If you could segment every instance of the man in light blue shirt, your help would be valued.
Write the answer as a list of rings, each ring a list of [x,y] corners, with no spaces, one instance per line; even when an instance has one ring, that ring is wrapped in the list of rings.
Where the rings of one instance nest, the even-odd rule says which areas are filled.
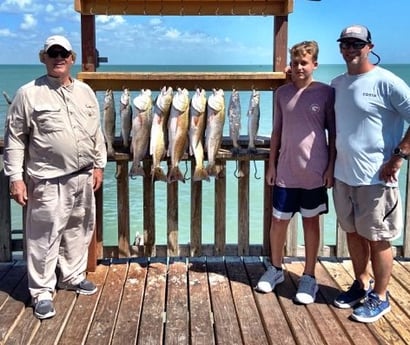
[[[391,310],[387,289],[393,265],[392,241],[401,235],[403,223],[400,195],[398,187],[398,175],[403,162],[410,156],[410,130],[403,135],[405,122],[410,122],[410,89],[405,82],[392,73],[371,63],[369,56],[372,52],[374,46],[368,29],[361,25],[352,25],[343,30],[338,41],[340,45],[340,51],[346,63],[347,72],[335,78],[332,82],[336,95],[335,107],[336,121],[336,142],[337,156],[335,164],[335,184],[333,189],[335,208],[339,224],[346,233],[348,246],[355,274],[355,280],[349,290],[340,294],[333,303],[340,308],[354,307],[352,318],[360,322],[374,322]],[[373,270],[374,282],[371,278],[370,266]],[[356,306],[362,300],[363,304]]]

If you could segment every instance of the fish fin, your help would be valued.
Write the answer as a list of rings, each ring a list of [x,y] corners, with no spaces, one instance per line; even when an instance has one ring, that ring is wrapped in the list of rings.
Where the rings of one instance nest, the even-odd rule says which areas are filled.
[[[168,183],[172,183],[178,181],[185,183],[185,179],[182,173],[179,168],[180,167],[172,167],[170,171],[169,172],[167,180],[168,180]]]
[[[206,169],[202,167],[196,167],[194,172],[193,179],[195,181],[200,181],[205,180],[210,181],[210,179],[208,173]]]
[[[167,182],[167,178],[165,174],[163,169],[160,167],[154,167],[151,171],[152,180],[153,182],[158,181],[162,181]]]
[[[145,173],[143,168],[142,167],[138,165],[133,163],[130,170],[129,175],[132,177],[137,176],[141,176],[145,177]]]

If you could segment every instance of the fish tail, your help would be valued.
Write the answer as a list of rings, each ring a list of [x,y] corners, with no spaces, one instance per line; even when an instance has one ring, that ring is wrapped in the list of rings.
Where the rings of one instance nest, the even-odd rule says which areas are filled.
[[[206,169],[202,167],[196,167],[194,171],[193,180],[196,181],[200,181],[205,180],[210,181],[210,179],[208,173]]]
[[[212,176],[217,177],[219,172],[216,165],[214,163],[210,163],[209,165],[208,163],[206,170],[208,174],[208,176]]]
[[[153,182],[158,181],[162,181],[167,182],[167,178],[165,174],[163,169],[160,167],[154,167],[151,172],[152,180]]]
[[[133,163],[130,170],[129,175],[132,177],[137,176],[141,176],[145,177],[145,173],[143,168],[137,164]]]
[[[172,167],[168,175],[168,183],[172,183],[178,181],[185,183],[185,179],[181,171],[180,171],[179,167]]]

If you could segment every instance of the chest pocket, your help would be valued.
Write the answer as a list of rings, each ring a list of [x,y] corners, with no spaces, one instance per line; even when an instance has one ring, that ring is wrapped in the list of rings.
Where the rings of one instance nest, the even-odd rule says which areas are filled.
[[[61,107],[57,105],[45,104],[35,105],[34,110],[33,119],[37,126],[40,132],[44,133],[48,133],[57,132],[64,130],[64,122],[62,116],[65,116],[61,112]]]

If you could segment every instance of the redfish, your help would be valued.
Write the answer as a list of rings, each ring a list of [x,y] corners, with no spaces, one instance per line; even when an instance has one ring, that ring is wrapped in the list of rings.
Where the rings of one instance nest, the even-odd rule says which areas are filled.
[[[221,89],[218,90],[214,89],[212,94],[209,96],[207,106],[207,124],[205,136],[206,144],[206,149],[208,157],[208,163],[206,168],[209,176],[213,176],[217,177],[220,171],[217,170],[215,159],[221,145],[223,129],[225,120],[225,106],[224,91]]]
[[[179,163],[185,152],[187,147],[189,116],[189,93],[187,89],[178,88],[173,97],[168,124],[168,154],[171,158],[171,164],[168,173],[168,182],[171,183],[179,180],[185,183],[185,179],[179,168]]]
[[[151,89],[143,89],[140,94],[133,101],[135,108],[135,112],[132,124],[132,134],[131,151],[133,156],[133,160],[129,175],[132,177],[135,176],[145,176],[145,173],[142,164],[141,164],[147,153],[148,146],[152,121],[152,107],[153,109],[151,94],[152,96]]]
[[[155,181],[159,180],[167,182],[167,177],[160,164],[166,153],[167,124],[173,96],[173,90],[171,86],[167,88],[164,86],[156,98],[153,110],[153,117],[151,130],[150,149],[150,153],[153,161],[151,171],[152,180]]]
[[[191,100],[190,111],[189,143],[190,155],[194,155],[196,164],[193,176],[194,181],[209,180],[208,174],[203,164],[204,154],[203,143],[203,139],[206,121],[206,91],[203,89],[197,88],[196,91]]]

